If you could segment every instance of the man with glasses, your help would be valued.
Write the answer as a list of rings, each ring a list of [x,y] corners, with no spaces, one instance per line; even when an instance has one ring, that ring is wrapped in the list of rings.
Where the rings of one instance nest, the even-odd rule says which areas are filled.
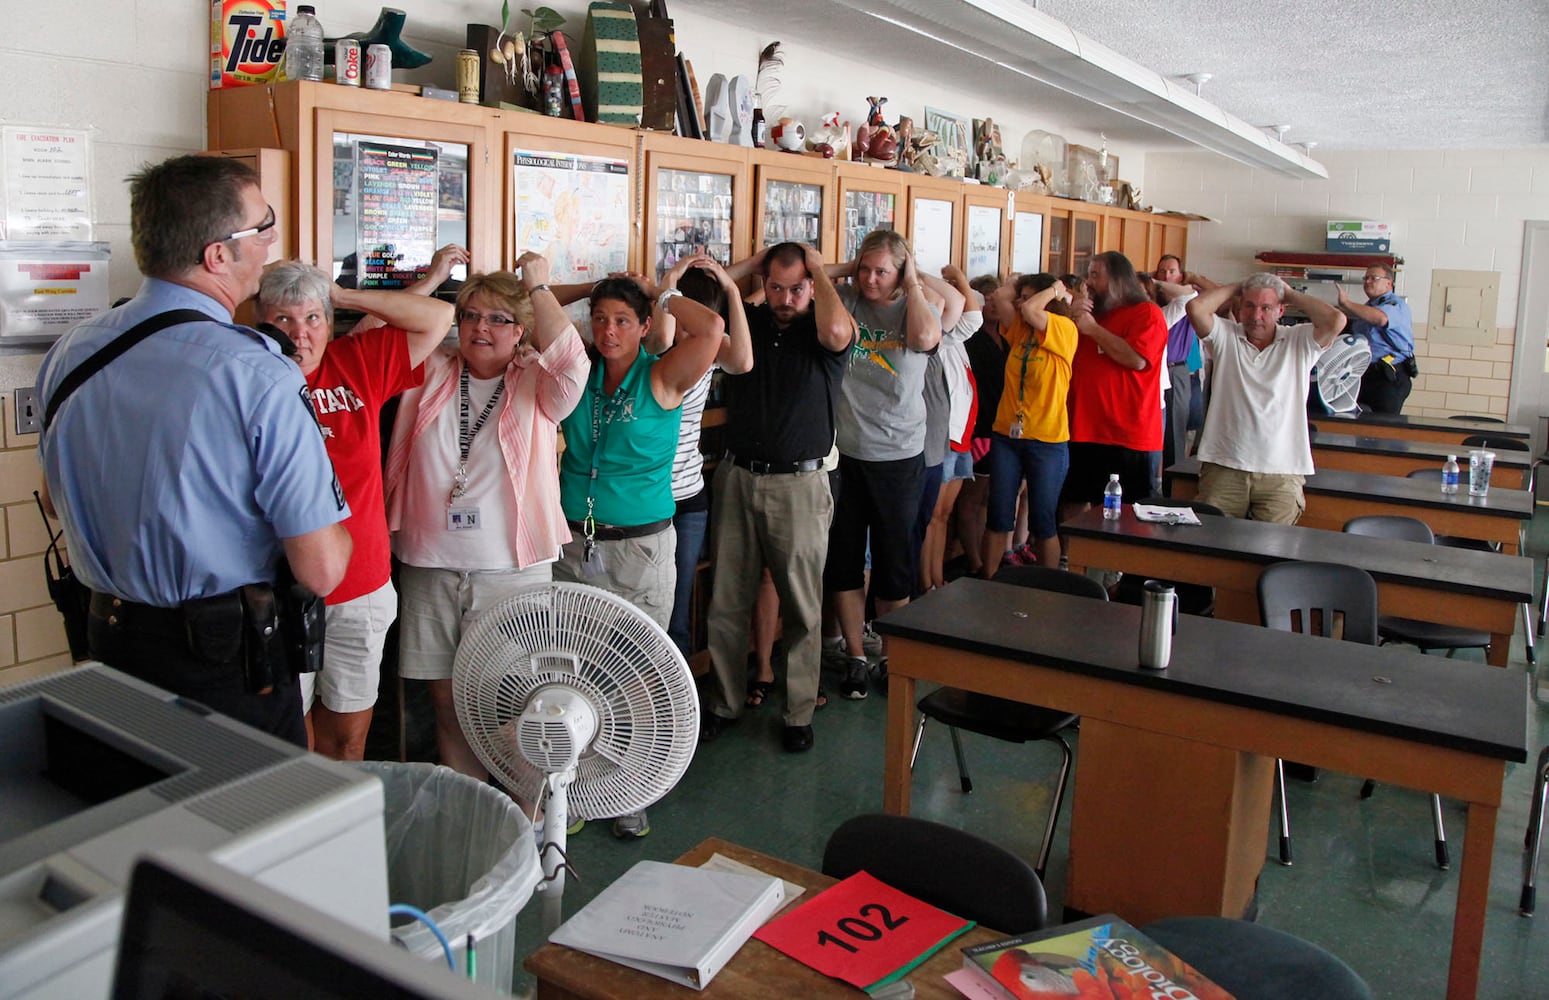
[[[1399,413],[1412,388],[1412,378],[1419,373],[1414,357],[1413,324],[1410,306],[1394,292],[1394,272],[1388,265],[1377,264],[1367,268],[1363,280],[1363,289],[1368,301],[1362,305],[1348,297],[1342,284],[1336,284],[1339,308],[1351,318],[1351,331],[1367,339],[1371,348],[1372,362],[1363,376],[1358,402],[1376,413]]]
[[[93,591],[88,628],[91,655],[109,665],[300,745],[306,745],[296,673],[287,663],[272,588],[283,555],[296,582],[315,594],[328,594],[342,579],[352,547],[342,522],[349,513],[330,465],[301,373],[270,338],[232,322],[233,310],[257,291],[276,222],[251,169],[232,159],[184,155],[144,169],[130,179],[132,242],[144,283],[130,302],[78,325],[52,347],[39,370],[37,394],[51,412],[39,445],[46,489],[62,521],[74,572]],[[65,380],[118,337],[172,311],[178,315],[70,389]]]

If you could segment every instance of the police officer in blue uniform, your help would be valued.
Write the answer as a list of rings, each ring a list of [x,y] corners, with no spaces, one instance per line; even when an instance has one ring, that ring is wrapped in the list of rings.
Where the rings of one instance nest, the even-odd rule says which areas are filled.
[[[231,321],[236,306],[256,292],[276,222],[251,169],[235,160],[186,155],[141,170],[130,180],[133,247],[145,283],[128,303],[79,324],[52,347],[41,367],[36,388],[46,411],[69,374],[115,338],[153,316],[179,308],[203,314],[157,330],[63,396],[39,443],[46,491],[63,524],[74,573],[92,590],[88,635],[93,658],[302,746],[306,745],[295,670],[287,667],[282,643],[263,641],[274,624],[272,589],[282,554],[297,582],[317,595],[330,592],[342,577],[350,554],[347,513],[298,369],[271,339]]]
[[[1373,412],[1398,414],[1410,393],[1413,378],[1418,372],[1414,357],[1413,324],[1410,306],[1394,293],[1394,272],[1389,266],[1378,264],[1367,268],[1362,283],[1368,301],[1362,306],[1347,296],[1342,285],[1336,285],[1339,307],[1351,318],[1350,331],[1368,339],[1373,359],[1363,377],[1358,402]]]

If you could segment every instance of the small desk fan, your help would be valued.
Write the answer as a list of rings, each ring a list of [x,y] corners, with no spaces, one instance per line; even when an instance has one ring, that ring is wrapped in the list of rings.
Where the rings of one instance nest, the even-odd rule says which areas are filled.
[[[1357,400],[1363,375],[1371,362],[1370,346],[1365,339],[1353,334],[1344,334],[1337,337],[1331,345],[1321,356],[1311,373],[1314,394],[1329,413],[1352,413],[1358,410]]]
[[[453,699],[459,721],[473,751],[500,783],[525,802],[546,802],[543,856],[543,924],[546,935],[561,923],[566,833],[571,814],[588,819],[622,816],[645,808],[663,797],[685,773],[697,745],[700,711],[691,672],[679,650],[660,626],[624,599],[588,585],[551,582],[522,590],[478,615],[459,644],[453,670]]]

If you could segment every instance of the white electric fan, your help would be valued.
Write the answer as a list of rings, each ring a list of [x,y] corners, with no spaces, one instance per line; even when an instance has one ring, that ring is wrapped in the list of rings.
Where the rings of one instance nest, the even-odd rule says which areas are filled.
[[[692,674],[677,647],[661,627],[625,599],[585,584],[551,583],[524,589],[479,614],[460,642],[454,663],[453,698],[459,721],[473,751],[502,785],[527,803],[544,803],[543,920],[545,936],[560,924],[567,825],[572,814],[587,819],[617,817],[640,811],[662,798],[685,773],[698,742],[699,710]]]
[[[1331,346],[1321,355],[1310,376],[1317,399],[1331,413],[1352,413],[1358,410],[1357,400],[1363,375],[1371,362],[1370,346],[1365,339],[1353,334],[1344,334],[1336,338]]]

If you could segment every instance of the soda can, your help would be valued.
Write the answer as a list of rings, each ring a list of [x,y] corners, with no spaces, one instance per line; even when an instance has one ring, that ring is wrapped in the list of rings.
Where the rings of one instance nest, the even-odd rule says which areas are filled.
[[[366,89],[391,90],[391,50],[386,44],[373,44],[367,47],[364,81]]]
[[[464,49],[459,52],[457,59],[457,76],[460,103],[478,104],[480,89],[480,55],[475,49]]]
[[[342,86],[361,87],[361,54],[359,42],[353,39],[343,38],[336,41],[335,52],[336,82]]]

